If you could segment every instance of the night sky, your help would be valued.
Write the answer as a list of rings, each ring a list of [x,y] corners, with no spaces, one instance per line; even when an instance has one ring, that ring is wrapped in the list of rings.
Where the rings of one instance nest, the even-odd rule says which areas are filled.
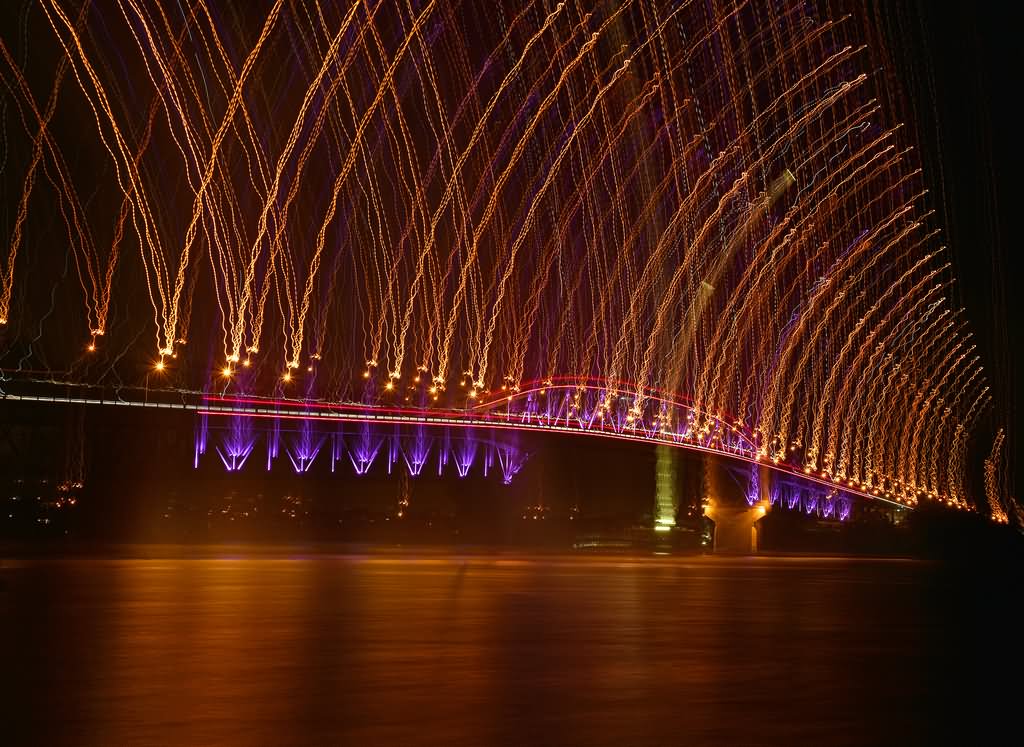
[[[1020,294],[1013,291],[1019,280],[1019,264],[1012,259],[1010,248],[1014,234],[1010,224],[1019,188],[1014,179],[1018,151],[1010,134],[1016,131],[1016,104],[1013,93],[1021,64],[1020,48],[1006,13],[1008,7],[1000,4],[982,8],[972,3],[943,3],[904,1],[879,3],[890,25],[889,34],[904,43],[894,45],[898,66],[917,125],[918,137],[943,214],[944,229],[957,264],[958,289],[984,353],[986,370],[998,395],[992,418],[997,422],[1009,424],[1016,454],[1016,465],[1021,463],[1020,423],[1017,405],[1021,400],[1022,356],[1015,323],[1024,316]]]

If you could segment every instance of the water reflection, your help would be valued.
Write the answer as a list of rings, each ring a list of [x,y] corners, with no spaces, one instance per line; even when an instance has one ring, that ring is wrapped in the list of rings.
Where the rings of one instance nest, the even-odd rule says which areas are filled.
[[[945,728],[934,703],[957,688],[947,657],[955,627],[941,624],[943,575],[934,567],[914,562],[789,559],[496,557],[447,555],[249,557],[242,549],[234,557],[85,559],[6,561],[0,570],[0,619],[8,693],[16,744],[488,744],[849,744],[926,742]]]

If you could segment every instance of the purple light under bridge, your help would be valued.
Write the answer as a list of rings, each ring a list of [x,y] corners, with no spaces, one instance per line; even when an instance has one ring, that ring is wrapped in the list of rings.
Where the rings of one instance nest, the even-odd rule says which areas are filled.
[[[214,447],[227,472],[236,472],[241,470],[254,448],[255,442],[251,420],[243,417],[234,417],[231,422],[226,434],[222,439],[221,444]]]
[[[198,417],[196,427],[194,449],[193,467],[198,469],[199,457],[206,453],[209,433],[208,417],[205,413]]]
[[[287,450],[288,457],[296,473],[301,474],[309,470],[320,451],[325,440],[325,436],[315,433],[310,420],[302,420],[290,446]]]
[[[853,500],[849,495],[837,490],[816,490],[805,485],[784,481],[774,481],[768,493],[772,507],[785,508],[792,511],[802,511],[808,515],[814,515],[823,519],[846,521],[851,516]]]
[[[197,469],[211,442],[225,470],[239,473],[259,443],[266,448],[266,466],[269,471],[283,450],[293,471],[300,475],[313,471],[318,460],[328,462],[332,473],[347,460],[356,475],[367,475],[380,461],[389,475],[397,464],[412,477],[420,476],[429,460],[436,454],[437,474],[442,477],[446,472],[461,478],[469,476],[477,464],[486,478],[497,464],[503,483],[508,485],[525,465],[529,457],[514,435],[418,424],[406,426],[377,426],[367,423],[331,430],[321,428],[316,420],[259,420],[244,416],[233,416],[225,421],[211,421],[204,414],[197,422],[193,465]]]

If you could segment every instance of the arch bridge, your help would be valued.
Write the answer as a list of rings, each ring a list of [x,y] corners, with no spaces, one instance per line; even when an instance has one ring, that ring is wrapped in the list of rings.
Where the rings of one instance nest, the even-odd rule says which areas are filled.
[[[226,391],[215,393],[179,389],[94,387],[55,381],[9,379],[3,382],[0,400],[192,412],[197,416],[193,467],[215,454],[228,472],[240,471],[260,447],[264,450],[268,469],[275,459],[285,457],[297,473],[306,473],[318,460],[329,461],[332,472],[346,463],[359,475],[366,474],[379,459],[391,471],[396,464],[418,477],[430,463],[464,478],[478,461],[485,475],[496,469],[507,484],[520,471],[528,455],[504,435],[521,432],[610,439],[722,457],[733,468],[749,473],[746,495],[748,505],[782,506],[829,518],[846,519],[853,499],[875,501],[911,509],[917,500],[889,498],[878,489],[810,472],[796,464],[766,458],[755,434],[731,417],[705,412],[690,402],[653,392],[641,400],[622,388],[599,382],[546,380],[530,383],[517,390],[469,398],[463,408],[393,403],[380,399],[364,402],[272,397]]]

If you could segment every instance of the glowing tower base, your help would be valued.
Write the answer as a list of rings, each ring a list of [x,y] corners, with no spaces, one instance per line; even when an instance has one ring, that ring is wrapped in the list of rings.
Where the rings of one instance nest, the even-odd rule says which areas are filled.
[[[654,516],[655,520],[654,528],[657,533],[668,533],[676,526],[676,514],[678,506],[677,461],[676,450],[666,445],[657,445],[656,450],[656,478]]]
[[[713,538],[713,552],[727,554],[754,554],[758,552],[759,538],[758,521],[765,516],[770,504],[768,494],[771,478],[771,471],[764,467],[759,467],[758,493],[751,502],[733,477],[719,460],[709,456],[705,461],[706,502],[704,514],[715,523]]]

